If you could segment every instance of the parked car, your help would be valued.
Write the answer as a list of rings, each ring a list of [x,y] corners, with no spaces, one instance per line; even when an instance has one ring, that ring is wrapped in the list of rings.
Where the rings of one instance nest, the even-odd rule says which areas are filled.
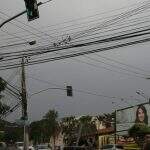
[[[6,150],[7,148],[6,143],[4,142],[0,142],[0,150]]]
[[[16,142],[15,145],[17,150],[23,150],[23,142]],[[34,147],[30,145],[29,148],[29,150],[34,150]]]
[[[105,150],[123,150],[124,149],[122,145],[116,144],[109,144],[102,146],[102,148],[100,149]]]
[[[39,144],[41,145],[37,145],[35,149],[36,150],[53,150],[47,145],[49,144]]]

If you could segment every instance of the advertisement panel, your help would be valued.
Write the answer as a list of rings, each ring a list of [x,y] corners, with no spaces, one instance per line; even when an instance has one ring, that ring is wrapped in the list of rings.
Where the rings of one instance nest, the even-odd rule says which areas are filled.
[[[150,104],[145,104],[143,105],[135,106],[131,108],[119,110],[116,113],[116,131],[121,134],[127,134],[128,132],[127,130],[133,126],[134,124],[138,123],[142,123],[146,124],[150,126]]]

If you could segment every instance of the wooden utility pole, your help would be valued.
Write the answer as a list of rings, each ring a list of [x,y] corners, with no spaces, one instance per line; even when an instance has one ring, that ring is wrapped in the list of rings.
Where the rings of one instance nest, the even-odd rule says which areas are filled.
[[[22,70],[21,79],[22,93],[22,119],[24,122],[24,150],[28,150],[29,144],[28,138],[29,140],[28,131],[28,127],[27,123],[28,119],[27,108],[27,96],[26,89],[25,74],[25,65],[24,67],[25,61],[23,56],[22,59],[22,63],[21,61]]]

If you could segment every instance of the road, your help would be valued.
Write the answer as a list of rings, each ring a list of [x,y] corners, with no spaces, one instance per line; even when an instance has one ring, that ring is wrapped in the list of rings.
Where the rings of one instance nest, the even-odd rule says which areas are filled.
[[[11,146],[6,149],[8,150],[16,150],[15,146]]]

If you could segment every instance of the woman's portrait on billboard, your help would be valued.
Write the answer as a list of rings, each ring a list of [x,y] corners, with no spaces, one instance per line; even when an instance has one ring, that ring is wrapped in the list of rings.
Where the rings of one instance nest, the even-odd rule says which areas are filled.
[[[142,105],[139,105],[136,111],[136,118],[135,123],[143,123],[147,125],[148,125],[148,117],[146,108]]]

